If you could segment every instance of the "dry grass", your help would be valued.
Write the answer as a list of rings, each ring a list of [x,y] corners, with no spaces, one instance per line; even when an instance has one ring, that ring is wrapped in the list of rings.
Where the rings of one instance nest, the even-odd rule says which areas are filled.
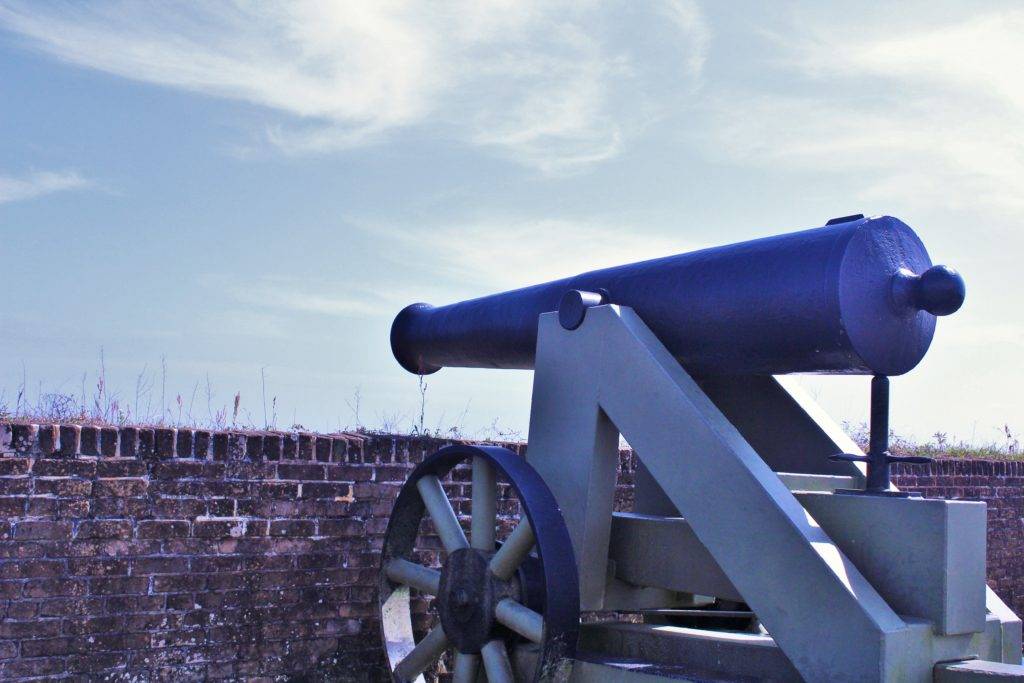
[[[273,430],[313,431],[294,420],[290,427],[278,426],[278,397],[268,394],[265,368],[261,369],[262,423],[255,419],[243,402],[241,392],[234,392],[230,403],[218,404],[208,374],[204,383],[196,382],[188,396],[177,394],[167,401],[167,363],[162,358],[158,372],[145,367],[136,377],[133,393],[127,400],[108,387],[104,356],[101,349],[95,383],[87,383],[88,374],[83,374],[79,393],[47,392],[39,386],[35,400],[29,400],[25,376],[15,391],[0,390],[0,420],[52,424],[168,426],[210,429]],[[468,432],[464,426],[470,404],[452,421],[443,412],[433,426],[426,424],[427,402],[427,383],[419,378],[416,415],[411,418],[406,413],[379,413],[374,423],[367,424],[363,421],[361,388],[357,387],[345,403],[351,414],[351,422],[343,425],[339,418],[338,431],[374,434],[413,434],[435,438],[516,442],[525,440],[521,431],[500,426],[497,419],[484,429]],[[922,443],[890,433],[890,447],[894,453],[904,455],[926,455],[931,457],[1000,460],[1024,460],[1019,435],[1005,424],[994,439],[986,443],[970,443],[938,431],[930,441]],[[868,441],[868,425],[844,423],[844,429],[863,448]]]

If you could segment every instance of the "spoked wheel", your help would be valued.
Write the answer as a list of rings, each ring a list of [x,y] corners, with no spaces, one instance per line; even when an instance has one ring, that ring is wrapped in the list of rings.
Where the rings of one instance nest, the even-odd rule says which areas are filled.
[[[490,683],[510,683],[514,681],[559,681],[567,679],[578,635],[579,619],[578,579],[570,538],[555,499],[541,477],[520,455],[500,447],[458,445],[443,449],[417,466],[400,492],[391,515],[382,552],[380,599],[382,632],[388,665],[395,681],[423,681],[423,674],[449,651],[454,651],[454,682],[463,683],[478,681],[482,672]],[[468,540],[440,481],[461,462],[471,462],[472,471],[470,536]],[[446,553],[440,571],[415,562],[416,542],[425,513],[429,517]],[[506,480],[519,500],[521,515],[512,532],[500,543],[497,538],[499,477]],[[418,643],[414,639],[410,588],[433,597],[440,620]]]

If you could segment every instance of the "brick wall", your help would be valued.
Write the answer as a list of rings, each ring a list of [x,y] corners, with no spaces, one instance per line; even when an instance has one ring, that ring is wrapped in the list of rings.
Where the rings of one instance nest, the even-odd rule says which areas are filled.
[[[446,442],[412,437],[214,432],[191,430],[17,425],[0,425],[0,679],[64,676],[143,680],[218,677],[378,680],[381,655],[375,618],[378,551],[392,501],[414,464]],[[1024,568],[1018,560],[1024,547],[1024,463],[944,462],[897,480],[928,495],[985,499],[990,505],[990,575],[995,588],[1024,613]],[[618,507],[629,507],[634,458],[623,453]],[[465,489],[457,472],[450,487],[457,508],[465,507]]]
[[[895,465],[893,482],[901,489],[918,492],[927,497],[985,501],[988,507],[987,568],[989,584],[1018,615],[1024,615],[1024,461],[950,460],[937,461],[925,466]]]

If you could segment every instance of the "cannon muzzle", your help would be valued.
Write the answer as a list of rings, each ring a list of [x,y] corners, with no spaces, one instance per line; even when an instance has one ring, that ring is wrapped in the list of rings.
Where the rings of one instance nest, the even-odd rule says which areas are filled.
[[[894,217],[853,217],[828,222],[827,226],[589,272],[556,281],[438,307],[418,302],[400,311],[391,328],[391,346],[396,359],[408,371],[425,375],[444,367],[533,368],[539,314],[557,310],[566,292],[581,291],[577,306],[601,302],[630,306],[688,371],[700,375],[815,373],[898,375],[909,371],[923,358],[933,338],[936,316],[954,313],[962,304],[965,292],[962,277],[949,267],[933,266],[924,245],[910,227]]]

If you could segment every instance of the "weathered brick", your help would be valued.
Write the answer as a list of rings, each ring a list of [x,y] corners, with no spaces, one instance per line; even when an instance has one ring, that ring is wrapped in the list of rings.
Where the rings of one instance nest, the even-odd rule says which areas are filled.
[[[0,477],[0,496],[23,496],[30,493],[32,481],[27,477]]]
[[[30,467],[32,462],[30,459],[22,457],[6,457],[0,459],[0,476],[17,476],[26,474],[30,471]]]
[[[146,475],[148,470],[146,463],[136,459],[118,459],[109,460],[101,460],[96,463],[96,471],[95,476],[102,478],[140,478]]]
[[[78,425],[60,425],[59,430],[60,442],[57,454],[66,457],[73,457],[79,454],[80,448],[81,427]]]
[[[226,460],[228,457],[228,450],[229,434],[222,432],[217,432],[212,435],[212,458],[215,460]]]
[[[114,427],[103,427],[100,431],[100,454],[105,457],[116,457],[118,454],[118,429]]]
[[[59,576],[64,573],[64,562],[60,560],[45,560],[31,559],[0,562],[0,579],[27,579]]]
[[[241,678],[277,679],[310,677],[320,657],[352,663],[344,673],[374,681],[380,672],[376,594],[382,538],[394,500],[414,465],[446,443],[442,440],[382,436],[245,433],[245,457],[227,457],[228,433],[197,432],[178,430],[171,460],[142,457],[134,450],[104,449],[104,430],[98,430],[100,458],[46,458],[34,439],[25,457],[0,457],[0,604],[5,618],[0,636],[0,679],[24,670],[39,678],[58,675],[79,679]],[[1024,605],[1020,542],[1024,528],[1024,462],[962,462],[893,468],[896,483],[935,495],[985,499],[989,505],[989,583],[1020,610]],[[630,509],[636,456],[627,450],[620,453],[615,509]],[[458,511],[469,512],[470,469],[458,467],[444,483]],[[428,522],[424,525],[416,560],[436,566],[444,556]],[[415,624],[426,626],[430,615],[426,601],[414,602]],[[92,433],[85,429],[78,449],[94,457]],[[516,511],[505,485],[501,494],[502,515]],[[217,438],[224,445],[217,462],[206,458]],[[9,449],[15,449],[19,430],[11,426]],[[515,520],[504,516],[499,522],[507,533]],[[124,432],[107,427],[116,442]],[[152,452],[161,448],[153,432]]]
[[[282,451],[281,460],[293,460],[298,458],[298,448],[299,438],[297,434],[293,433],[289,433],[282,435]]]
[[[155,432],[153,429],[145,428],[139,428],[137,431],[137,444],[136,453],[138,457],[147,458],[155,457],[156,453]]]
[[[165,459],[174,457],[175,453],[177,430],[172,428],[158,428],[153,431],[154,437],[154,449],[156,457]]]
[[[72,524],[66,521],[21,521],[16,524],[15,533],[15,538],[22,540],[66,540],[71,538]]]
[[[72,576],[119,576],[128,574],[130,564],[127,559],[101,557],[99,558],[72,558],[68,560],[68,574]]]
[[[281,459],[283,446],[283,439],[281,435],[272,433],[263,435],[262,443],[263,449],[263,459],[270,461],[276,461]]]
[[[100,428],[93,426],[82,426],[80,433],[80,454],[88,456],[98,456],[100,453]]]
[[[80,522],[75,535],[76,539],[118,539],[127,540],[131,538],[133,533],[133,526],[131,520],[89,520]]]
[[[185,537],[189,535],[190,526],[190,522],[183,520],[143,520],[138,523],[137,534],[139,539],[164,539]]]
[[[31,621],[0,620],[0,638],[42,638],[59,635],[60,630],[60,619],[36,619]]]
[[[331,438],[323,436],[316,436],[314,443],[315,459],[320,462],[330,462],[331,458]]]
[[[193,451],[195,459],[206,459],[210,457],[211,443],[211,432],[204,430],[195,430],[193,434]]]
[[[41,425],[38,429],[38,442],[39,448],[43,455],[53,455],[57,453],[60,447],[60,428],[56,425]]]
[[[149,586],[149,578],[144,576],[137,577],[131,576],[129,577],[99,577],[90,579],[88,589],[90,595],[144,594],[148,592]]]
[[[263,456],[263,444],[264,436],[256,433],[250,433],[245,436],[246,457],[252,460],[260,460]]]
[[[11,425],[11,445],[15,453],[24,454],[31,452],[37,443],[38,430],[38,426],[34,424],[15,423]]]
[[[97,469],[97,461],[92,459],[46,459],[37,459],[32,465],[32,474],[38,477],[78,477],[87,478],[95,476]]]
[[[324,480],[327,466],[316,464],[286,464],[282,463],[277,466],[277,475],[279,479],[286,480]]]
[[[193,452],[194,430],[181,428],[177,430],[175,453],[178,458],[189,458],[193,457]]]
[[[244,536],[246,531],[246,520],[242,519],[231,519],[229,520],[198,520],[193,523],[192,533],[194,537],[205,538],[236,537]]]
[[[81,596],[85,594],[87,589],[87,584],[85,580],[60,578],[61,579],[40,579],[27,581],[24,586],[24,597],[29,598],[46,598],[60,596]]]
[[[108,496],[121,497],[138,496],[145,495],[148,486],[146,480],[139,478],[113,478],[109,479],[101,478],[96,480],[93,487],[94,495],[99,497]]]
[[[298,450],[296,456],[298,460],[312,460],[314,455],[314,443],[315,435],[308,433],[298,433]]]
[[[233,460],[243,459],[246,454],[247,435],[242,433],[233,432],[228,434],[227,453],[227,458]]]
[[[352,493],[352,485],[345,483],[335,483],[304,483],[302,486],[302,498],[326,498],[334,500],[343,499],[350,502],[353,498]]]
[[[269,533],[272,536],[280,536],[305,537],[313,535],[315,528],[315,522],[311,520],[274,520],[270,522]]]
[[[139,453],[139,428],[130,427],[122,427],[119,431],[119,455],[122,457],[136,457]]]

